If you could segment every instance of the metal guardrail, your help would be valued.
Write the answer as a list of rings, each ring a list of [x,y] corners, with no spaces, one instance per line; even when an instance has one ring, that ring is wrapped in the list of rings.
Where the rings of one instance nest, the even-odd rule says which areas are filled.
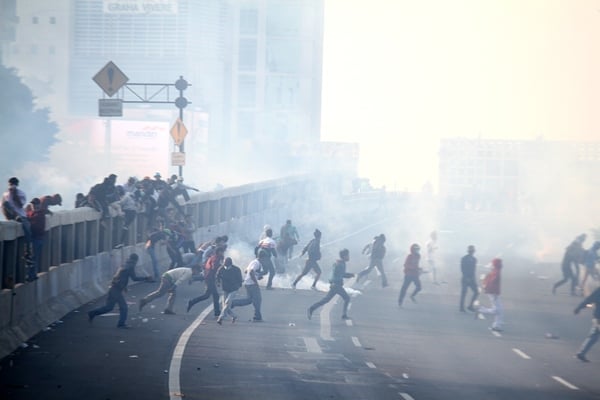
[[[214,225],[234,219],[260,212],[297,198],[309,198],[315,194],[315,187],[323,178],[316,179],[312,175],[254,183],[213,192],[202,193],[192,195],[190,201],[182,205],[186,214],[191,214],[198,228]],[[113,216],[101,224],[100,213],[91,208],[79,208],[74,210],[58,211],[46,217],[46,232],[38,273],[49,271],[50,267],[69,263],[110,250],[119,243],[123,221],[121,217]],[[21,224],[13,221],[0,222],[0,276],[2,289],[12,289],[16,284],[25,282],[26,274],[26,266],[24,260],[24,239]],[[130,227],[125,245],[130,245],[145,242],[148,232],[148,221],[141,213]]]

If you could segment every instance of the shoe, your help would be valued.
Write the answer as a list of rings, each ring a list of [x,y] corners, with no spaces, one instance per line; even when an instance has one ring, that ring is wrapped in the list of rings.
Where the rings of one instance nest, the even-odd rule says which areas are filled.
[[[345,314],[341,316],[342,320],[350,320],[351,318]]]
[[[493,327],[493,326],[489,329],[495,332],[503,332],[503,329],[502,329],[498,327]]]
[[[296,284],[293,283],[291,286],[291,287],[295,292],[296,288]]]
[[[319,290],[315,287],[317,286],[312,285],[310,289],[314,291],[318,291]]]
[[[265,321],[261,318],[257,318],[255,317],[251,320],[254,322],[262,322]]]
[[[142,298],[139,303],[138,308],[139,312],[141,312],[144,307],[147,303],[147,300],[143,298]]]
[[[237,317],[232,317],[232,319],[231,323],[233,324],[237,321]]]
[[[382,288],[385,288],[389,286],[387,283],[383,283],[382,286]]]
[[[267,285],[266,290],[273,290],[273,287],[272,286],[268,286]]]
[[[30,253],[31,252],[27,252],[29,251],[25,252],[23,256],[23,260],[28,264],[32,264],[33,263],[33,259]]]
[[[91,325],[92,324],[95,317],[95,316],[92,311],[90,311],[87,313],[88,317],[88,321]]]
[[[398,306],[399,308],[403,308],[403,304],[400,302],[399,301]]]
[[[191,300],[189,301],[188,302],[186,311],[188,314],[190,310],[194,304],[193,304]]]
[[[459,312],[464,313],[466,313],[466,310],[464,308],[460,308],[459,311]]]
[[[586,356],[580,353],[577,353],[574,357],[581,361],[587,363],[591,361],[585,357]]]
[[[173,311],[169,309],[165,309],[163,312],[163,314],[168,315],[175,315],[177,314]]]
[[[307,316],[308,320],[311,320],[312,316],[312,312],[313,312],[310,308],[308,309],[307,310]]]
[[[122,329],[129,329],[130,327],[128,325],[124,324],[120,325],[117,325],[117,328]]]
[[[416,299],[414,295],[411,295],[410,298],[413,303],[417,303]]]
[[[476,308],[471,305],[467,307],[467,311],[468,310],[472,312],[476,312]]]
[[[218,318],[216,322],[220,325],[222,325],[222,319],[220,318]]]

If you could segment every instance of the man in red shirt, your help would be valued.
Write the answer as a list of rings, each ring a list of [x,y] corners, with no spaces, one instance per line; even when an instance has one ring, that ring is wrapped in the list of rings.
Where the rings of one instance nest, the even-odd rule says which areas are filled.
[[[475,314],[475,316],[478,320],[480,313],[494,315],[494,320],[490,329],[497,332],[503,331],[502,327],[503,323],[503,306],[500,298],[501,278],[501,270],[503,266],[502,260],[499,258],[494,258],[492,261],[492,270],[484,277],[482,285],[484,291],[489,297],[491,305],[490,307],[480,307]]]
[[[407,257],[404,264],[404,273],[405,275],[403,285],[401,289],[398,301],[398,305],[402,308],[403,301],[406,294],[407,290],[411,283],[414,283],[415,288],[410,298],[412,301],[416,303],[415,295],[421,290],[420,273],[421,275],[422,270],[419,266],[420,258],[420,247],[417,243],[410,246],[410,253]]]
[[[223,263],[224,259],[224,255],[225,247],[217,247],[214,254],[209,258],[204,267],[204,281],[206,286],[206,290],[204,294],[188,301],[187,311],[188,313],[195,303],[208,299],[211,295],[213,299],[213,310],[215,317],[219,317],[221,312],[220,309],[220,297],[217,289],[216,280],[216,272]]]

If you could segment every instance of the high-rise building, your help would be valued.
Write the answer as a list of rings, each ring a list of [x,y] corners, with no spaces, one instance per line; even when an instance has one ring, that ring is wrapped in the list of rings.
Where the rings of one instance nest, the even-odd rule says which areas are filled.
[[[0,62],[1,64],[11,42],[15,40],[16,34],[16,29],[15,29],[17,21],[16,10],[16,0],[0,0]]]
[[[106,96],[91,78],[109,61],[114,62],[129,79],[129,83],[174,83],[182,75],[191,85],[183,94],[191,103],[184,111],[184,120],[189,132],[185,144],[187,163],[215,161],[231,155],[240,160],[249,153],[272,146],[277,154],[286,156],[297,143],[316,145],[320,139],[321,77],[323,32],[323,0],[59,0],[53,1],[17,0],[16,12],[19,19],[16,40],[11,46],[9,65],[16,67],[42,105],[51,106],[54,115],[73,119],[98,119],[98,99]],[[173,104],[126,104],[122,119],[157,121],[165,118],[172,125],[179,112]],[[135,101],[135,96],[126,86],[112,97]],[[166,100],[164,90],[150,100]],[[176,94],[170,92],[168,101],[174,101]]]

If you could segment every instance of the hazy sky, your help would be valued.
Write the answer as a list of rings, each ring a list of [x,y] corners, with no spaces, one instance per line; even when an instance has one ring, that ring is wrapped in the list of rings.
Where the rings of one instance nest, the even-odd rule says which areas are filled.
[[[322,134],[323,140],[354,141],[361,143],[360,175],[371,177],[374,184],[400,189],[419,190],[426,181],[437,183],[437,156],[439,139],[443,137],[522,139],[544,138],[554,140],[597,140],[600,136],[600,0],[325,0],[325,28],[323,90]]]

